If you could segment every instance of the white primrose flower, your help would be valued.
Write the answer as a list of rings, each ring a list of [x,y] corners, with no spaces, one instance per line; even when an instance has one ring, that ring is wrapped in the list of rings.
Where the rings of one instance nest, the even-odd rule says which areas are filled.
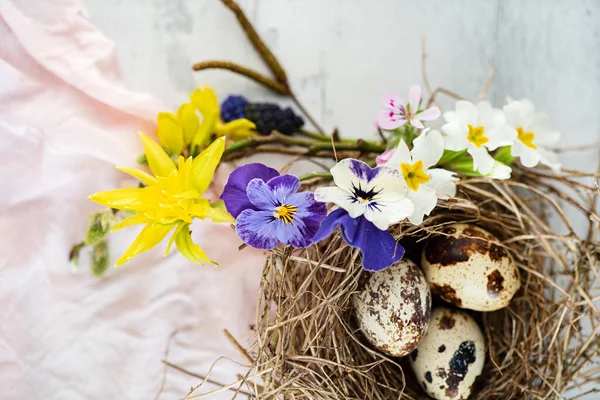
[[[330,170],[335,184],[333,187],[321,187],[315,190],[315,200],[322,202],[329,202],[334,203],[346,210],[351,218],[356,218],[363,216],[381,230],[386,230],[391,224],[396,223],[410,216],[414,211],[415,205],[406,197],[407,191],[407,184],[397,170],[384,166],[373,168],[361,161],[353,159],[344,159],[339,162]]]
[[[498,169],[496,162],[488,152],[497,149],[498,147],[512,145],[517,137],[517,130],[507,124],[505,115],[501,110],[492,108],[489,102],[483,101],[476,105],[468,101],[460,100],[456,102],[455,111],[447,111],[443,116],[447,123],[442,126],[442,130],[445,134],[444,139],[446,149],[454,151],[466,150],[473,157],[473,168],[483,175],[498,179],[506,179],[506,174],[490,175],[492,171]]]
[[[517,139],[512,146],[510,154],[514,157],[519,157],[522,164],[529,168],[537,166],[540,162],[548,166],[555,172],[559,172],[561,166],[558,160],[557,154],[552,151],[548,150],[548,147],[554,146],[560,138],[560,133],[556,131],[551,131],[548,127],[548,119],[546,115],[535,112],[535,107],[531,101],[525,99],[521,100],[516,100],[508,99],[508,104],[502,108],[507,119],[508,124],[516,129],[517,133]]]
[[[442,136],[437,130],[429,131],[425,130],[413,142],[413,148],[411,151],[402,139],[394,153],[385,165],[398,170],[404,178],[409,189],[405,196],[414,203],[415,209],[408,219],[415,225],[421,224],[425,215],[429,215],[437,204],[438,199],[445,199],[456,196],[456,178],[453,172],[438,168],[431,168],[441,159],[444,149],[444,141]]]

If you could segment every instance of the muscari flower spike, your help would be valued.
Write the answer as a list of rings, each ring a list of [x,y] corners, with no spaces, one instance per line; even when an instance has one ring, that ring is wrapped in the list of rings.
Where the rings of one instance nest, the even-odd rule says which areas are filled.
[[[230,175],[221,197],[227,209],[236,220],[236,232],[243,242],[255,248],[267,250],[276,247],[279,243],[288,244],[298,248],[308,247],[312,242],[313,237],[327,213],[326,204],[315,201],[313,192],[306,192],[296,193],[300,186],[300,180],[295,176],[287,174],[281,175],[275,170],[259,163],[255,163],[242,166],[233,171]]]
[[[408,123],[416,128],[421,129],[425,128],[422,121],[432,121],[438,119],[441,113],[437,107],[431,107],[424,110],[420,108],[422,97],[421,87],[417,84],[410,87],[408,95],[408,102],[404,103],[398,96],[390,92],[384,92],[380,97],[381,101],[387,109],[380,111],[377,115],[376,123],[381,128],[387,130],[392,130],[400,127]]]
[[[415,206],[414,212],[407,218],[415,225],[420,225],[423,221],[425,215],[429,215],[437,204],[438,199],[447,199],[456,195],[456,178],[454,173],[445,169],[433,168],[442,156],[444,149],[444,141],[441,134],[437,131],[424,130],[413,142],[413,148],[411,151],[403,140],[399,141],[398,146],[384,165],[398,170],[404,178],[409,189],[405,196],[412,201]]]
[[[483,101],[475,105],[467,100],[460,100],[456,102],[455,111],[445,112],[443,116],[447,123],[443,125],[445,148],[454,151],[466,150],[473,157],[473,169],[483,175],[498,179],[509,179],[511,168],[495,160],[488,152],[503,146],[511,145],[517,137],[517,133],[515,129],[506,124],[506,118],[501,110],[494,109],[489,102]]]
[[[205,219],[209,218],[214,222],[234,222],[233,216],[216,205],[211,205],[208,199],[201,197],[208,188],[225,147],[225,137],[219,138],[194,159],[179,157],[177,166],[157,143],[140,132],[140,136],[152,175],[139,169],[118,167],[118,169],[142,181],[147,186],[139,188],[114,189],[93,194],[89,199],[114,209],[132,211],[134,214],[120,222],[112,231],[135,225],[142,224],[146,225],[136,239],[116,262],[117,267],[130,260],[137,255],[154,247],[165,238],[169,232],[173,231],[165,256],[174,242],[181,253],[193,262],[215,264],[198,245],[192,242],[189,227],[193,218]]]
[[[291,135],[303,126],[304,122],[302,118],[293,112],[291,108],[282,108],[278,105],[273,103],[251,103],[242,96],[236,95],[231,95],[224,100],[221,106],[221,117],[223,121],[228,122],[236,119],[245,118],[255,123],[257,131],[263,135],[268,135],[274,130],[287,135]]]
[[[404,250],[387,230],[389,225],[401,221],[414,213],[414,204],[406,198],[407,186],[403,178],[397,170],[384,166],[373,168],[361,161],[353,159],[343,159],[330,170],[336,186],[318,188],[315,193],[315,198],[319,201],[336,203],[341,208],[329,214],[312,240],[317,242],[327,237],[339,226],[344,240],[351,246],[361,249],[363,267],[370,271],[381,271],[403,257]]]

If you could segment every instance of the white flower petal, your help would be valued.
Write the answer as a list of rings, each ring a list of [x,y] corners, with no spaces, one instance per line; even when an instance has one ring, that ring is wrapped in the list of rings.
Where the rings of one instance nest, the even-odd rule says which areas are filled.
[[[485,176],[501,180],[509,179],[511,175],[512,169],[508,166],[493,159],[494,163],[489,173],[485,175]]]
[[[550,147],[556,145],[560,139],[561,133],[557,131],[552,131],[538,132],[540,133],[534,131],[535,136],[534,143],[538,144],[544,147]]]
[[[520,160],[523,166],[530,168],[537,166],[540,160],[540,155],[538,151],[534,149],[530,148],[524,145],[520,155]]]
[[[351,167],[351,162],[354,160],[348,159],[343,159],[336,164],[330,171],[332,175],[335,185],[340,188],[349,191],[352,189],[353,185],[357,181],[358,177],[354,174]]]
[[[558,155],[556,153],[543,148],[539,148],[538,152],[541,158],[541,162],[551,168],[555,173],[559,173],[561,169],[561,165],[559,161]]]
[[[457,112],[453,111],[448,111],[443,113],[443,118],[447,123],[452,122],[458,121],[458,116]]]
[[[485,145],[488,149],[492,151],[502,146],[509,146],[513,144],[516,140],[518,135],[515,128],[505,124],[503,124],[487,132],[487,136],[490,140]]]
[[[456,121],[447,123],[442,126],[442,130],[445,135],[443,136],[444,142],[444,148],[450,150],[455,151],[459,151],[468,148],[470,143],[467,138],[468,128],[466,124]]]
[[[493,109],[491,103],[487,101],[482,101],[476,105],[477,115],[477,125],[481,125],[488,124],[492,121],[492,113]]]
[[[390,225],[398,222],[408,217],[413,214],[415,206],[407,197],[401,198],[389,195],[380,200],[379,206],[380,204],[379,210],[367,207],[364,214],[365,218],[370,221],[381,230],[386,230]]]
[[[408,187],[403,177],[400,173],[398,169],[389,167],[388,165],[378,167],[379,171],[375,177],[371,179],[367,186],[365,187],[367,191],[372,190],[379,193],[375,198],[379,198],[381,196],[395,195],[396,196],[404,197],[408,189]]]
[[[401,139],[395,151],[388,161],[384,165],[391,168],[399,170],[401,163],[407,163],[412,164],[412,160],[409,148],[406,144],[403,139]]]
[[[430,181],[426,185],[434,189],[438,198],[445,199],[455,197],[456,193],[456,183],[458,179],[454,172],[443,169],[435,168],[437,169],[431,169],[427,171],[430,176]]]
[[[464,100],[458,100],[455,104],[456,113],[457,119],[466,124],[473,124],[477,122],[478,118],[478,112],[476,106],[472,103],[468,101]]]
[[[439,161],[442,156],[444,149],[444,140],[441,134],[435,130],[423,132],[413,141],[413,148],[411,152],[413,163],[419,160],[423,162],[425,170],[434,165]]]
[[[503,111],[506,117],[508,124],[516,128],[519,127],[526,127],[530,124],[534,117],[535,113],[535,108],[532,102],[528,100],[524,99],[523,100],[511,101],[503,107]]]
[[[431,211],[436,207],[438,198],[434,189],[425,185],[420,185],[418,191],[409,191],[406,197],[414,203],[414,211],[408,218],[413,225],[418,225],[422,223],[424,215],[429,215]]]
[[[468,148],[468,152],[473,158],[473,167],[475,171],[477,171],[483,175],[487,175],[491,170],[494,164],[494,160],[488,152],[485,147],[478,148],[474,146]]]
[[[436,107],[431,107],[416,115],[416,118],[422,121],[431,121],[436,120],[440,117],[441,113],[441,111]]]
[[[352,194],[337,187],[320,187],[315,190],[315,200],[322,202],[327,202],[335,204],[347,211],[352,218],[356,218],[364,213],[365,206],[358,202],[352,202]]]

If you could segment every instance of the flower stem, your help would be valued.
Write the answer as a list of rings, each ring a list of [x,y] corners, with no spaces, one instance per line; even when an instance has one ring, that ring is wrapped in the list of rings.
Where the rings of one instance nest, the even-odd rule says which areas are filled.
[[[225,69],[237,73],[255,81],[256,82],[282,95],[290,95],[290,90],[287,85],[267,77],[251,69],[232,62],[226,61],[215,60],[211,61],[200,62],[193,65],[193,71],[199,71],[207,69]]]
[[[329,180],[333,179],[331,173],[327,172],[313,172],[300,176],[299,179],[301,182],[306,181],[310,179],[317,178],[326,178],[324,179]]]
[[[246,155],[245,150],[251,149],[255,152],[280,152],[288,155],[293,150],[287,147],[300,147],[292,153],[298,155],[311,156],[324,152],[343,151],[357,151],[368,155],[374,153],[378,154],[385,151],[385,145],[380,143],[360,139],[356,140],[351,140],[333,141],[328,137],[328,141],[286,136],[276,131],[267,136],[254,136],[241,140],[230,145],[225,151],[223,155],[223,159],[230,160],[242,157]],[[270,146],[263,146],[273,144],[281,145],[280,147]]]

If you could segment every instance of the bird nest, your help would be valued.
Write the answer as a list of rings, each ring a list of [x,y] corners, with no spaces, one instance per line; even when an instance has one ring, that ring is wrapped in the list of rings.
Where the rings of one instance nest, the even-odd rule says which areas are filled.
[[[487,353],[483,373],[477,381],[471,399],[562,398],[575,388],[587,393],[597,390],[600,374],[596,358],[600,352],[598,294],[600,248],[598,228],[600,221],[593,203],[599,189],[578,182],[576,173],[558,176],[542,170],[514,169],[512,180],[494,181],[482,178],[460,180],[458,198],[444,202],[419,227],[404,223],[393,227],[393,234],[407,250],[406,256],[419,264],[423,242],[450,223],[463,222],[477,225],[494,234],[512,256],[520,271],[521,287],[507,307],[493,312],[470,312],[481,328],[486,339]],[[250,350],[253,362],[252,369],[241,382],[240,389],[260,399],[417,399],[425,397],[406,360],[388,357],[369,345],[361,333],[353,316],[351,297],[357,289],[362,274],[369,274],[360,267],[360,251],[348,246],[338,233],[327,240],[300,251],[288,247],[273,250],[265,265],[259,292],[255,344]],[[587,232],[576,232],[567,214],[574,210],[582,214],[590,224]],[[434,297],[434,307],[444,302]]]

